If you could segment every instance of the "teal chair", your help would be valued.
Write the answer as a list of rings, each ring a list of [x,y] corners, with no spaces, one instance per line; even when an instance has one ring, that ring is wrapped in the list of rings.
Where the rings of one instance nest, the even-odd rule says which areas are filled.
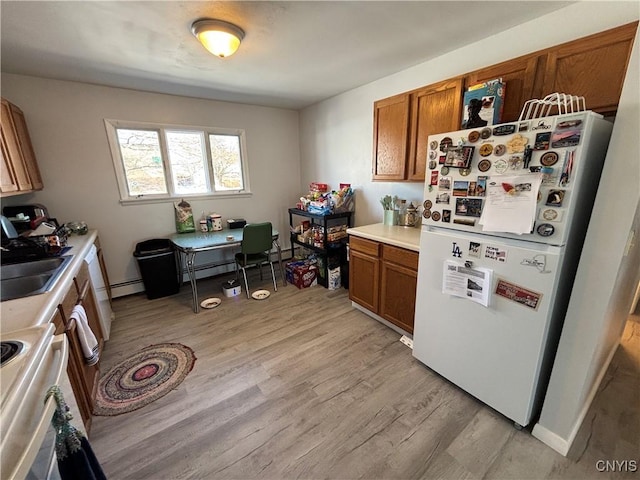
[[[243,239],[241,245],[241,252],[235,254],[236,272],[236,279],[239,275],[239,269],[243,269],[242,270],[247,298],[251,297],[250,296],[245,268],[252,266],[258,266],[260,271],[260,276],[262,280],[262,265],[267,263],[270,265],[274,288],[274,291],[277,291],[275,275],[270,253],[273,244],[272,233],[272,225],[269,221],[262,223],[248,224],[243,227]]]

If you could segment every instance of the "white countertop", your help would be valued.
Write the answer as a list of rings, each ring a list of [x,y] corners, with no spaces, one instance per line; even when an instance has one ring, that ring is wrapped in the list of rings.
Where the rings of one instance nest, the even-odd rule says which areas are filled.
[[[348,234],[396,246],[414,251],[419,252],[420,238],[421,229],[416,227],[390,226],[381,223],[351,228],[347,229]]]
[[[57,307],[62,301],[66,293],[73,283],[74,278],[80,269],[83,260],[97,237],[97,231],[91,230],[85,235],[72,235],[68,237],[67,246],[73,247],[64,255],[73,255],[73,258],[57,281],[55,287],[50,292],[17,299],[0,302],[0,334],[2,334],[16,330],[44,324],[50,321]]]

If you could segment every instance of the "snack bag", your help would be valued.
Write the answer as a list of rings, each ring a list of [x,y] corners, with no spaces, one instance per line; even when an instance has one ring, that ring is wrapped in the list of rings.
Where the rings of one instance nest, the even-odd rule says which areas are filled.
[[[175,211],[176,229],[178,233],[188,233],[195,232],[195,224],[192,209],[189,203],[184,201],[184,199],[179,203],[174,203]]]

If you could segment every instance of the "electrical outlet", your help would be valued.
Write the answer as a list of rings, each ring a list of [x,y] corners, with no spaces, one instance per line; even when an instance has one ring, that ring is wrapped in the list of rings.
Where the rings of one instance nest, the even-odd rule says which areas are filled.
[[[405,335],[404,335],[400,338],[400,342],[401,342],[410,348],[413,349],[413,340]]]

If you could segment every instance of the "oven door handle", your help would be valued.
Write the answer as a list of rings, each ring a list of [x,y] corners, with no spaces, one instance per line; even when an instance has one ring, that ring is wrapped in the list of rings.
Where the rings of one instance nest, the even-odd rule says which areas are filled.
[[[19,469],[12,478],[19,478],[27,474],[45,437],[47,431],[51,426],[51,421],[55,410],[57,406],[54,396],[50,396],[45,402],[45,406],[35,431],[31,438],[31,440],[25,449],[22,457],[18,463],[27,470],[23,472]],[[66,369],[68,360],[68,342],[65,334],[59,334],[54,337],[50,347],[56,358],[53,367],[55,374],[55,385],[59,384],[63,374]]]

